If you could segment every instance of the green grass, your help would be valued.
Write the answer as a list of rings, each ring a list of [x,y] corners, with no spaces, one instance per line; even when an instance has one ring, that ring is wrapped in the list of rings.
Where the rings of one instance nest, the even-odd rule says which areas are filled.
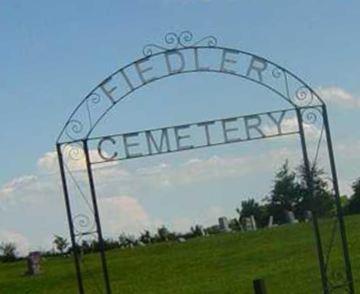
[[[299,224],[245,233],[232,233],[193,239],[185,243],[164,243],[133,249],[108,251],[107,255],[113,292],[118,293],[240,293],[252,293],[252,279],[260,277],[265,279],[269,293],[321,293],[320,278],[312,229],[310,224]],[[0,265],[0,294],[47,293],[76,293],[76,282],[72,258],[47,258],[42,265],[43,273],[36,277],[23,276],[26,266],[25,261]],[[360,216],[346,218],[356,289],[360,291],[360,282],[358,273],[360,269]],[[87,293],[103,293],[99,256],[94,254],[85,256],[84,261],[85,267],[84,282]],[[338,233],[331,257],[331,268],[343,270]],[[329,242],[331,227],[331,221],[321,221],[322,236],[326,246]]]

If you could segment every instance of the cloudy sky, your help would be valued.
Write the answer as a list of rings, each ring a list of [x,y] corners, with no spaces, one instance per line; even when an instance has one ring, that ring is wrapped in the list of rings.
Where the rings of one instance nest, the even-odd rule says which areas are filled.
[[[211,34],[216,36],[220,45],[252,52],[265,57],[289,69],[310,84],[328,104],[341,190],[345,194],[351,194],[350,184],[360,176],[360,138],[358,127],[360,108],[360,69],[358,32],[360,24],[360,4],[355,1],[250,1],[182,0],[125,1],[2,1],[0,5],[0,100],[1,143],[0,196],[0,241],[12,240],[17,243],[22,254],[30,249],[50,248],[53,234],[68,235],[67,223],[56,154],[54,149],[57,136],[70,113],[89,91],[107,76],[122,66],[141,57],[143,46],[149,43],[163,44],[165,33],[192,30],[195,40]],[[252,197],[261,200],[271,188],[274,171],[288,158],[294,167],[301,161],[298,137],[294,136],[224,146],[98,166],[94,171],[105,236],[115,236],[123,232],[135,234],[146,228],[153,229],[164,224],[180,232],[197,223],[206,225],[216,223],[219,216],[234,216],[236,207],[245,199]],[[140,90],[115,108],[96,129],[97,134],[119,133],[251,113],[288,107],[272,94],[243,80],[213,75],[191,75],[162,81]],[[74,183],[70,184],[73,204],[78,213],[88,214],[86,200],[88,190],[83,166],[71,166],[84,195],[80,195]],[[315,146],[320,133],[319,126],[307,126],[308,143]],[[321,159],[326,167],[325,147],[322,147]]]

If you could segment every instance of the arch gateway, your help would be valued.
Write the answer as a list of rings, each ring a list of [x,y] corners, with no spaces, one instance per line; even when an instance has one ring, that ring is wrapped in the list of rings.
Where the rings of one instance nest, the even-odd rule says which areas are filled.
[[[333,220],[333,227],[329,246],[324,246],[316,214],[313,215],[312,221],[323,293],[332,293],[341,290],[354,294],[353,281],[337,176],[326,105],[316,92],[302,80],[286,69],[265,58],[241,50],[219,46],[216,37],[208,36],[196,41],[191,32],[186,31],[179,34],[170,33],[165,36],[164,45],[150,44],[143,48],[143,57],[121,68],[103,80],[80,102],[66,122],[57,140],[57,149],[72,247],[76,249],[85,236],[94,236],[98,241],[104,287],[99,292],[111,293],[111,288],[104,244],[93,171],[98,164],[151,156],[248,141],[282,136],[299,135],[303,163],[306,172],[309,195],[313,195],[313,183],[310,170],[318,157],[318,149],[314,158],[309,157],[306,134],[306,127],[316,124],[321,131],[319,141],[324,140],[326,144],[326,153],[331,171],[330,181],[336,210]],[[271,92],[288,104],[288,108],[266,112],[194,122],[126,133],[93,136],[93,131],[112,109],[137,90],[162,79],[192,73],[213,73],[238,77],[265,89]],[[83,274],[86,268],[78,250],[73,250],[79,294],[87,292],[83,280]],[[331,248],[338,234],[341,246],[342,264],[339,268],[331,268]],[[87,189],[81,188],[73,174],[80,170],[86,173]],[[81,198],[89,209],[86,213],[78,212],[78,203]],[[284,122],[292,117],[296,122],[296,128],[286,128]],[[70,185],[79,193],[75,196],[70,194]],[[85,193],[89,193],[89,198],[85,198]]]

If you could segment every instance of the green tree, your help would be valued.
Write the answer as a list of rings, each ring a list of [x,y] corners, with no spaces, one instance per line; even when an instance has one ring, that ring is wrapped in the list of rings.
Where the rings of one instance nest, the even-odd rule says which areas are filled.
[[[168,241],[170,238],[171,234],[169,230],[164,226],[163,226],[159,228],[158,229],[158,233],[159,241]]]
[[[7,243],[2,243],[0,244],[1,260],[5,262],[11,262],[16,260],[17,259],[16,252],[16,244],[12,242],[5,242]]]
[[[352,214],[360,213],[360,178],[359,178],[352,184],[353,193],[350,198],[347,205],[346,210],[347,213]]]
[[[265,198],[266,201],[268,201],[270,214],[279,222],[285,222],[285,210],[296,212],[298,211],[298,207],[301,200],[302,195],[300,186],[296,179],[296,173],[290,170],[288,160],[286,160],[279,170],[275,173],[274,185],[270,193],[269,197]]]
[[[241,202],[241,212],[240,212],[242,217],[249,217],[252,215],[256,216],[255,217],[260,215],[261,211],[260,212],[260,207],[259,203],[254,200],[256,199],[251,198],[247,200]]]
[[[241,211],[239,208],[236,210],[239,214],[241,219],[240,218],[240,222],[243,217],[249,217],[252,215],[254,216],[257,223],[258,227],[265,227],[268,222],[269,215],[268,206],[266,205],[262,205],[252,198],[249,199],[241,202]]]
[[[329,216],[334,209],[334,203],[333,198],[329,190],[327,181],[325,179],[325,172],[315,164],[311,166],[310,173],[310,179],[312,182],[313,195],[311,197],[308,187],[307,173],[304,165],[300,165],[298,168],[300,180],[301,192],[302,196],[299,211],[300,209],[302,214],[303,214],[305,210],[310,210],[315,213],[319,216]]]
[[[66,238],[63,237],[58,235],[54,235],[54,239],[53,243],[58,251],[62,254],[64,254],[66,249],[69,245],[69,244]]]

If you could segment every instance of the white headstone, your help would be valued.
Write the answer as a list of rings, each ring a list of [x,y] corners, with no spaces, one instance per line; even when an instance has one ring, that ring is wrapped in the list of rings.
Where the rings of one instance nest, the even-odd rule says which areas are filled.
[[[248,217],[246,217],[244,218],[245,222],[245,231],[252,231],[253,229],[252,223],[250,218]]]
[[[186,241],[186,239],[182,237],[178,237],[180,238],[177,238],[177,241],[180,243],[185,243]]]
[[[294,213],[292,211],[288,211],[286,210],[285,212],[287,221],[291,224],[298,223],[298,221],[295,217]]]
[[[256,221],[254,215],[251,215],[250,218],[251,222],[252,230],[257,230],[257,226]]]
[[[273,226],[273,217],[272,214],[269,218],[268,224],[268,228],[274,227]]]
[[[221,217],[218,219],[219,223],[219,227],[221,231],[229,232],[230,231],[228,219],[225,217]]]

